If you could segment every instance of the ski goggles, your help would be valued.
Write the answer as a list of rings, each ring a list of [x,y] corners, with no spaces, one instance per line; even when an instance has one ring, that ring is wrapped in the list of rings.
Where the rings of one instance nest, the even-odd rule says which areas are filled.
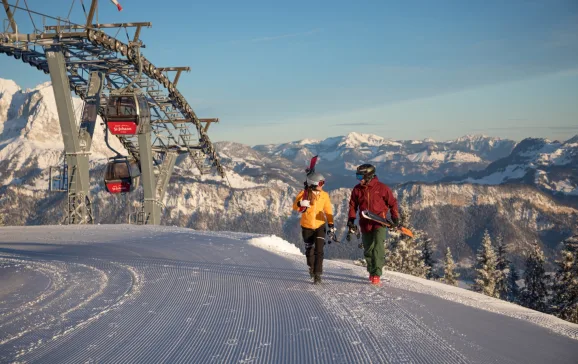
[[[362,181],[364,179],[364,175],[362,174],[356,174],[356,178],[358,181]]]
[[[316,183],[310,184],[315,187],[320,187],[324,186],[325,182],[326,181],[321,180],[323,181],[320,181]]]

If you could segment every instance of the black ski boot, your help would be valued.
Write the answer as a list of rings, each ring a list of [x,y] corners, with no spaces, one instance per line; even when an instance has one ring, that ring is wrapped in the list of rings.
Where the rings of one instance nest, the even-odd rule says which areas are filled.
[[[312,283],[317,284],[321,284],[322,280],[321,279],[321,275],[319,274],[315,274],[314,277],[314,282]]]
[[[313,268],[311,266],[309,269],[310,278],[314,278]]]

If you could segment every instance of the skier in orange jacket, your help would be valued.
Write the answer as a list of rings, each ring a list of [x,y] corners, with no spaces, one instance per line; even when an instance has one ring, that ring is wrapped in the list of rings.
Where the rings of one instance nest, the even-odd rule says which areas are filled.
[[[313,173],[307,176],[307,199],[304,200],[305,190],[302,190],[297,196],[292,207],[296,212],[305,207],[305,211],[302,212],[300,224],[302,228],[302,236],[305,243],[306,257],[310,275],[314,280],[315,284],[321,283],[321,277],[323,270],[323,264],[325,237],[326,233],[334,236],[335,232],[332,207],[328,193],[322,190],[325,183],[324,177],[318,173]],[[328,229],[326,229],[326,221]]]

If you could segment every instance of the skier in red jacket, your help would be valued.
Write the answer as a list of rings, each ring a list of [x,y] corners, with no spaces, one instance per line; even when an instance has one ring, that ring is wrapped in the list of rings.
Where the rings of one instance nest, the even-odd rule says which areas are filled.
[[[356,229],[355,222],[357,212],[368,210],[385,218],[387,217],[387,212],[390,211],[392,221],[397,226],[399,223],[398,203],[391,190],[388,186],[380,182],[375,174],[375,167],[370,164],[364,164],[357,167],[356,177],[360,182],[354,187],[349,201],[348,228],[351,232]],[[360,213],[360,219],[359,223],[362,235],[362,239],[369,278],[372,284],[379,284],[385,256],[384,242],[386,238],[386,228],[377,222],[363,218]]]

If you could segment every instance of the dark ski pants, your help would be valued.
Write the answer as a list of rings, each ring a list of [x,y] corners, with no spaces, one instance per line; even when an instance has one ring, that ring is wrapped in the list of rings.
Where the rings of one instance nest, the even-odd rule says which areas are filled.
[[[302,236],[305,243],[305,253],[307,261],[307,265],[312,269],[314,274],[322,274],[323,268],[324,249],[325,241],[325,235],[326,231],[324,225],[316,229],[311,229],[302,227]]]
[[[381,227],[366,233],[362,233],[362,240],[364,248],[364,255],[367,265],[367,270],[370,275],[378,276],[382,276],[382,269],[384,264],[385,254],[384,241],[385,241],[387,232],[385,227]]]

